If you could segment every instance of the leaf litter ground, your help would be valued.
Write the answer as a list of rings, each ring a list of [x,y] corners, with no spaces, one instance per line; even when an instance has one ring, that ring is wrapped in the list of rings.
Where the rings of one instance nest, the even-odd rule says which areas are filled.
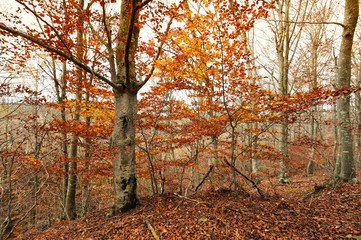
[[[277,185],[274,180],[265,181],[260,186],[267,196],[266,199],[261,199],[255,190],[250,197],[242,196],[236,196],[232,193],[211,192],[200,195],[187,196],[186,198],[172,194],[142,198],[139,207],[121,215],[106,219],[107,210],[100,211],[90,216],[84,217],[64,225],[53,226],[41,232],[30,231],[18,236],[17,239],[85,239],[89,240],[102,239],[158,239],[200,239],[353,239],[361,239],[361,185],[344,183],[334,187],[330,186],[323,189],[317,194],[312,193],[316,182],[321,182],[319,173],[318,176],[307,177],[301,176],[294,177],[290,185]]]

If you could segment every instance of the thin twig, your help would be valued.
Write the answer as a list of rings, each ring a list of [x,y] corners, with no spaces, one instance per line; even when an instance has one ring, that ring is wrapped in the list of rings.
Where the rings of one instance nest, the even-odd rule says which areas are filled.
[[[18,224],[22,222],[35,207],[36,207],[37,203],[34,203],[36,204],[32,204],[34,205],[29,209],[28,210],[16,223],[12,226],[12,228],[8,234],[4,239],[5,240],[9,238],[11,236]]]
[[[174,193],[174,195],[182,199],[188,200],[189,201],[194,202],[198,204],[204,204],[208,206],[209,207],[214,207],[213,204],[212,204],[208,202],[200,201],[193,199],[189,198],[185,196],[179,195],[181,194]]]
[[[148,220],[144,220],[144,221],[146,224],[148,228],[151,232],[153,236],[156,240],[160,240],[160,239],[157,234],[155,230],[152,226]]]
[[[341,23],[337,22],[316,22],[300,21],[287,21],[283,20],[267,19],[259,19],[267,22],[282,22],[298,24],[331,24],[338,25],[344,28],[345,28],[345,25]]]

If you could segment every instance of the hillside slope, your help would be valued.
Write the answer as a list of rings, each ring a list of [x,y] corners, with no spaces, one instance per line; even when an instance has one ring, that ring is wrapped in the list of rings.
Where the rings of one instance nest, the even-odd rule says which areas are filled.
[[[231,193],[208,193],[198,196],[190,196],[186,198],[172,194],[142,198],[139,207],[121,215],[106,219],[106,210],[98,212],[65,225],[56,225],[42,232],[28,232],[23,235],[17,236],[17,239],[144,239],[195,239],[352,239],[356,236],[361,236],[361,184],[341,184],[336,187],[326,187],[316,194],[310,193],[314,188],[314,178],[307,178],[303,177],[294,180],[290,185],[283,186],[265,183],[261,186],[267,195],[266,199],[261,199],[256,192],[252,192],[250,197],[240,196],[235,196]]]

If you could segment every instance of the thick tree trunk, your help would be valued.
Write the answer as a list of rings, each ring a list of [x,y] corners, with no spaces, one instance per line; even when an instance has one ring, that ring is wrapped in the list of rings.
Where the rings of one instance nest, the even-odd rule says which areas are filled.
[[[356,26],[359,13],[359,5],[358,0],[346,0],[345,6],[344,23],[344,28],[340,51],[339,60],[336,73],[336,88],[339,89],[350,87],[351,71],[351,59],[353,40],[354,33]],[[340,173],[337,178],[342,181],[350,181],[356,177],[356,172],[353,153],[352,129],[350,117],[350,96],[342,96],[337,102],[337,116],[340,132],[340,140],[341,144],[339,153],[341,166]]]
[[[117,154],[113,161],[114,187],[114,206],[113,204],[111,215],[115,215],[133,208],[138,204],[138,200],[136,192],[137,185],[136,176],[135,138],[135,132],[137,112],[137,95],[126,91],[120,93],[115,91],[115,121],[114,130],[111,137],[111,145],[117,147]]]
[[[112,82],[118,86],[119,88],[113,90],[115,99],[115,112],[114,129],[110,140],[111,146],[116,147],[116,155],[113,161],[113,171],[114,177],[113,181],[114,187],[114,203],[111,210],[110,215],[115,215],[130,210],[138,205],[137,190],[135,143],[135,134],[137,111],[137,93],[142,85],[138,85],[135,68],[135,52],[137,48],[140,29],[136,25],[139,16],[136,14],[132,16],[135,6],[141,2],[140,0],[131,1],[129,0],[122,0],[121,7],[120,21],[116,44],[116,51],[113,51],[111,42],[108,43],[110,69]],[[109,36],[111,35],[110,28],[110,23],[106,22],[107,31]],[[114,56],[116,61],[114,63]]]

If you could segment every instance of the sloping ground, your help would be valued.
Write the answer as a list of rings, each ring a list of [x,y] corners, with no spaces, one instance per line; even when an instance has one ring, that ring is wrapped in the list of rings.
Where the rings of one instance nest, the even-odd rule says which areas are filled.
[[[285,186],[274,185],[270,182],[262,184],[262,188],[268,197],[262,200],[256,192],[252,192],[251,197],[235,196],[231,193],[210,193],[200,196],[190,196],[186,198],[171,194],[164,196],[149,197],[141,200],[141,204],[138,208],[118,216],[106,219],[106,211],[99,212],[93,215],[79,219],[65,226],[61,225],[52,227],[42,232],[29,232],[22,236],[18,236],[18,239],[153,239],[202,239],[350,239],[361,235],[361,184],[340,184],[336,188],[330,187],[324,188],[317,194],[311,194],[309,190],[313,190],[315,178],[299,178],[289,185]]]

